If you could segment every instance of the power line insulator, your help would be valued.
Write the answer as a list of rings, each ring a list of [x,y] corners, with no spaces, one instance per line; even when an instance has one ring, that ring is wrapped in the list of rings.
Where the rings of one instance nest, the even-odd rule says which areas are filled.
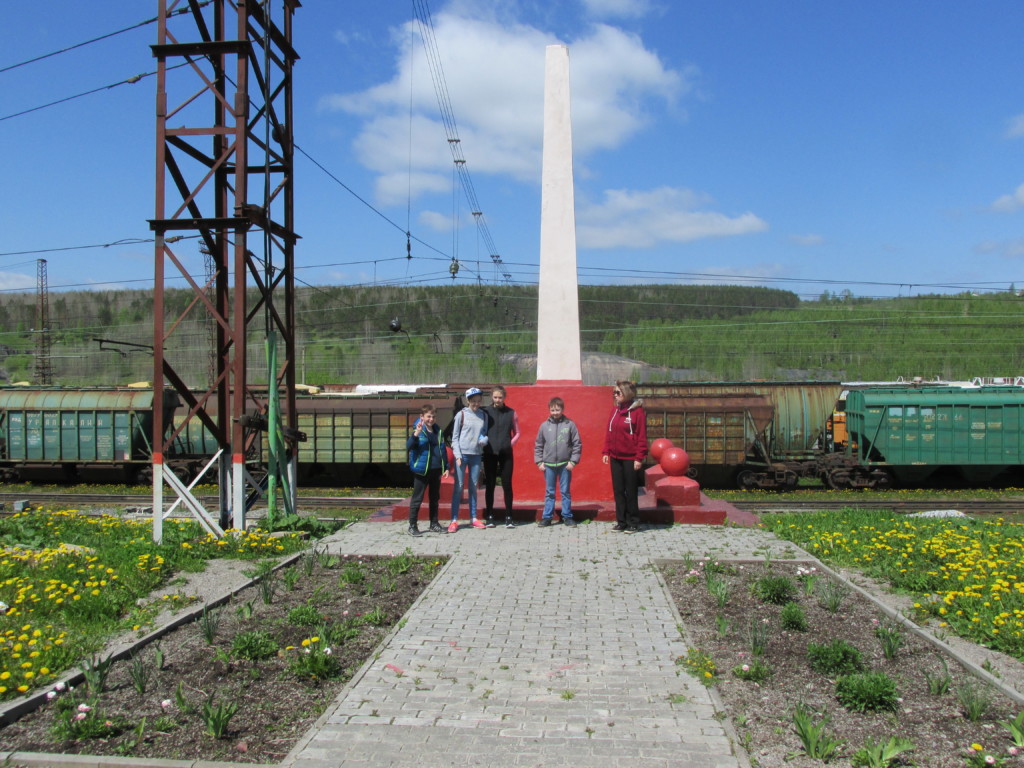
[[[453,257],[453,258],[449,267],[449,271],[452,279],[455,279],[460,269],[460,265],[458,261]]]

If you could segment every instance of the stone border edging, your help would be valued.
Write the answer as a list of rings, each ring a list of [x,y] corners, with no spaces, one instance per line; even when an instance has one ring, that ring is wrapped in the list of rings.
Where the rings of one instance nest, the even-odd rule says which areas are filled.
[[[0,752],[0,759],[3,765],[11,764],[33,768],[242,768],[275,768],[271,765],[251,763],[245,764],[198,760],[168,760],[156,758],[133,758],[129,757],[21,752]]]
[[[394,637],[404,626],[401,618],[386,636],[382,638],[371,654],[359,669],[336,694],[333,702],[296,742],[286,756],[277,764],[278,768],[285,768],[293,764],[299,753],[308,745],[315,735],[340,706],[343,699],[348,693],[366,674],[378,658],[380,650],[392,641]],[[447,569],[451,567],[457,554],[437,555],[448,558],[444,565],[413,603],[409,607],[403,617],[413,611],[425,597],[431,584],[437,581]],[[261,768],[259,765],[252,768]]]

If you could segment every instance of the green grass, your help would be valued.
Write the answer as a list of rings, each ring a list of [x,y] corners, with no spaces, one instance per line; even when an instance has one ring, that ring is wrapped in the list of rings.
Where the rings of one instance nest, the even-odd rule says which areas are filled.
[[[261,559],[279,557],[305,548],[305,542],[294,536],[273,539],[258,531],[218,539],[204,532],[195,520],[167,520],[164,524],[162,545],[153,543],[151,522],[124,519],[109,515],[89,516],[69,511],[44,511],[20,513],[0,519],[0,686],[0,701],[48,684],[83,658],[100,650],[117,631],[141,628],[159,609],[152,603],[141,608],[136,604],[181,571],[201,571],[210,558]],[[188,596],[175,593],[162,598],[173,605],[186,604]]]
[[[830,513],[765,515],[761,522],[780,537],[795,542],[823,560],[837,566],[858,569],[875,578],[882,579],[915,598],[914,609],[919,619],[934,619],[940,627],[947,628],[972,641],[1024,660],[1024,584],[1018,576],[1024,571],[1024,523],[1001,518],[947,520],[909,517],[891,513],[848,508]]]

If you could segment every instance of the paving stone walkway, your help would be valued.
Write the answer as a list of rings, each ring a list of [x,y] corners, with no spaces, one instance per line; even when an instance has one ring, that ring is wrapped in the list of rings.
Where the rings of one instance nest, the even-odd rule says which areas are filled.
[[[637,535],[616,534],[608,522],[541,528],[533,524],[482,530],[464,527],[457,533],[408,537],[405,523],[360,523],[326,540],[332,553],[389,554],[409,548],[415,553],[452,556],[377,657],[371,660],[284,763],[295,768],[503,766],[738,768],[750,765],[717,715],[714,694],[676,666],[674,660],[688,649],[673,605],[652,561],[685,555],[759,559],[768,547],[776,556],[796,554],[794,546],[760,530],[703,526],[646,527]]]

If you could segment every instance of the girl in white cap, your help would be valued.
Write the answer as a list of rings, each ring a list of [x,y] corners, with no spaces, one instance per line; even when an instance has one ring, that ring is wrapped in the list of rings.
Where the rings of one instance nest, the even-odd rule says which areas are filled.
[[[464,484],[468,486],[469,508],[472,527],[485,528],[484,522],[477,519],[477,490],[484,448],[488,440],[489,419],[485,411],[481,409],[482,393],[479,388],[471,387],[465,391],[465,398],[468,405],[456,415],[453,426],[452,441],[452,448],[455,459],[451,522],[448,528],[449,534],[458,531],[458,516]]]

